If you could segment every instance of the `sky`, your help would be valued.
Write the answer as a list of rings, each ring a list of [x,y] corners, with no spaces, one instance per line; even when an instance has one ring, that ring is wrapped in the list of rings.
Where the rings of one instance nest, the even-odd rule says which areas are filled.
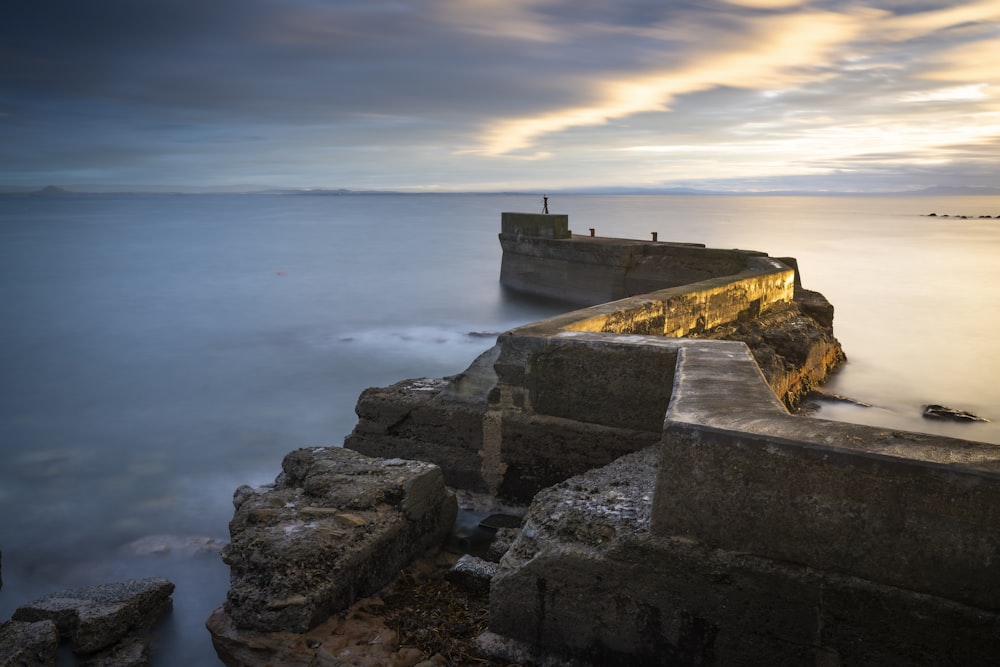
[[[794,0],[33,0],[6,4],[0,19],[0,186],[89,185],[386,189],[410,191],[537,191],[592,187],[695,188],[740,192],[779,190],[873,192],[941,186],[997,187],[1000,178],[1000,0],[883,0],[876,2]]]

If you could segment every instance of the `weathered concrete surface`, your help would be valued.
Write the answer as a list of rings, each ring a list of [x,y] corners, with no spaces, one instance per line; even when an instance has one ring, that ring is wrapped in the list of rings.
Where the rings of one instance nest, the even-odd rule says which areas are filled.
[[[667,288],[590,307],[523,327],[534,331],[542,327],[576,331],[652,335],[675,337],[691,336],[725,324],[752,319],[774,307],[790,303],[794,297],[795,272],[774,259],[753,257],[743,270],[733,275],[694,282],[680,287]]]
[[[559,317],[502,334],[496,345],[460,376],[438,380],[425,379],[402,382],[387,388],[370,388],[361,395],[356,410],[360,420],[344,446],[372,456],[400,456],[434,462],[443,469],[447,483],[455,487],[488,492],[506,501],[526,504],[538,490],[659,441],[674,382],[674,369],[681,339],[635,335],[608,335],[564,330]],[[820,381],[843,357],[839,344],[822,328],[804,323],[805,316],[792,305],[785,305],[768,329],[751,329],[752,320],[740,332],[748,338],[756,335],[761,356],[769,359],[772,386],[785,389],[790,400]]]
[[[26,622],[51,621],[56,624],[60,636],[71,641],[74,653],[92,654],[110,647],[133,634],[146,629],[172,608],[171,596],[175,586],[164,578],[133,580],[54,593],[17,609],[13,615],[12,620]]]
[[[545,485],[492,579],[489,628],[480,645],[498,656],[548,665],[773,664],[988,665],[1000,654],[1000,448],[992,445],[797,417],[786,409],[844,358],[832,332],[833,308],[822,296],[802,289],[794,259],[752,256],[727,278],[711,277],[683,288],[671,287],[550,318],[508,332],[464,374],[434,386],[424,380],[380,398],[400,408],[389,420],[380,416],[390,405],[378,406],[348,441],[367,448],[382,441],[380,421],[410,430],[391,446],[413,447],[447,423],[447,401],[463,405],[467,439],[440,438],[455,450],[469,442],[479,461],[466,452],[464,476],[500,498],[525,498]],[[512,271],[548,295],[571,276],[569,263],[591,264],[586,274],[618,291],[625,283],[610,256],[631,251],[617,240],[503,238],[501,243],[515,245]],[[614,461],[587,472],[603,455]],[[599,295],[599,285],[586,284],[581,291]]]
[[[574,235],[568,237],[529,235],[530,228],[522,227],[520,233],[511,233],[503,226],[499,237],[503,252],[500,279],[503,285],[519,292],[558,299],[581,305],[594,305],[663,289],[736,274],[745,270],[749,259],[767,255],[757,251],[705,248],[703,244],[638,241],[634,240]]]
[[[676,386],[666,425],[655,505],[654,529],[661,535],[684,536],[717,547],[800,564],[830,572],[840,572],[945,598],[991,611],[1000,611],[1000,469],[1000,446],[792,416],[778,405],[749,354],[737,344],[720,342],[719,348],[687,347],[679,355]]]
[[[565,239],[570,238],[572,234],[568,227],[568,216],[564,214],[544,214],[505,212],[501,216],[501,233],[506,236],[557,239]]]
[[[661,535],[652,530],[652,501],[658,470],[662,472],[664,444],[622,458],[610,465],[566,481],[538,494],[529,511],[521,534],[503,558],[491,590],[489,632],[479,639],[482,650],[510,660],[530,660],[537,665],[726,665],[769,664],[990,665],[1000,653],[1000,617],[997,613],[950,600],[843,574],[711,546],[692,538]]]
[[[669,396],[677,345],[669,339],[650,337],[623,337],[613,340],[569,332],[564,336],[524,336],[514,333],[502,335],[494,363],[487,370],[474,364],[465,375],[438,384],[425,380],[400,383],[387,389],[367,389],[358,403],[359,423],[344,445],[369,455],[422,457],[441,466],[450,485],[492,494],[506,501],[527,503],[538,490],[658,441]],[[478,396],[465,393],[457,400],[455,386],[477,386]],[[490,382],[469,381],[469,374],[490,373]]]
[[[845,358],[832,332],[832,307],[821,295],[801,289],[794,258],[774,259],[753,251],[712,250],[697,246],[582,237],[559,239],[526,237],[519,232],[501,234],[505,255],[552,259],[560,254],[599,286],[611,279],[601,272],[608,267],[657,267],[663,284],[708,274],[710,278],[569,312],[508,331],[461,375],[439,380],[410,380],[385,388],[368,389],[361,395],[356,410],[360,420],[344,446],[374,456],[395,456],[431,461],[441,466],[449,485],[490,493],[506,501],[527,503],[538,490],[658,441],[671,392],[677,348],[660,342],[685,336],[743,339],[751,346],[774,391],[791,407]],[[562,251],[541,248],[538,243],[565,244]],[[597,287],[583,286],[591,298],[602,293]],[[634,334],[634,339],[599,334]]]
[[[237,628],[267,632],[305,632],[357,600],[380,589],[406,564],[429,548],[441,544],[453,526],[457,510],[454,496],[445,486],[441,470],[433,464],[398,459],[376,460],[350,450],[317,447],[293,451],[282,461],[283,472],[272,486],[260,488],[240,487],[234,496],[235,514],[230,526],[231,542],[223,551],[223,558],[231,569],[231,583],[224,609]]]
[[[54,622],[48,619],[33,622],[21,621],[8,621],[0,624],[0,667],[55,667],[57,663],[59,640],[59,632]]]

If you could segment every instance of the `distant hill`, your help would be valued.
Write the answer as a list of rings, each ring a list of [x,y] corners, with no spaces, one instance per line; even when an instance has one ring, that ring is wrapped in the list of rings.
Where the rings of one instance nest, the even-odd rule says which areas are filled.
[[[54,197],[66,196],[76,194],[71,191],[55,186],[50,185],[29,193],[27,193],[33,196]]]
[[[521,190],[487,191],[476,190],[422,193],[418,191],[370,190],[354,190],[342,188],[278,188],[252,185],[188,187],[184,186],[136,186],[74,185],[72,190],[52,185],[37,189],[29,187],[0,186],[0,194],[12,194],[43,197],[80,196],[103,194],[151,195],[206,194],[249,194],[325,196],[416,194],[495,195],[540,195],[543,191],[550,195],[690,195],[713,196],[820,196],[825,197],[848,196],[903,196],[999,196],[999,187],[935,186],[914,190],[868,192],[846,191],[778,190],[762,190],[752,191],[701,189],[689,187],[658,187],[602,186],[567,188],[541,188],[536,191]]]
[[[984,187],[967,187],[961,186],[957,187],[943,186],[935,186],[916,191],[908,194],[940,196],[958,195],[971,196],[985,196],[1000,195],[1000,188]]]

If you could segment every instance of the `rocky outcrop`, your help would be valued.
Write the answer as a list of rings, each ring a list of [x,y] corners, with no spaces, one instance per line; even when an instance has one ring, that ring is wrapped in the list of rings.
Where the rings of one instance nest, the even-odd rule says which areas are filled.
[[[0,667],[56,667],[59,641],[59,633],[54,622],[50,620],[33,622],[10,621],[0,624]]]
[[[17,609],[11,621],[0,628],[0,665],[55,665],[55,654],[60,640],[70,641],[74,652],[89,665],[116,665],[120,667],[149,664],[149,646],[143,634],[172,607],[171,596],[175,586],[165,578],[133,580],[54,593]]]
[[[989,422],[988,419],[967,411],[936,404],[931,404],[924,407],[923,417],[930,419],[947,420],[963,422]]]
[[[839,342],[833,335],[833,306],[819,293],[797,288],[794,301],[783,307],[773,309],[754,318],[725,325],[692,337],[742,341],[748,346],[773,392],[790,408],[795,409],[806,395],[814,388],[822,384],[835,369],[847,360]]]
[[[230,627],[253,633],[305,633],[360,598],[375,592],[393,578],[402,567],[429,548],[441,544],[451,530],[457,511],[455,496],[446,488],[440,469],[433,464],[397,459],[374,459],[349,450],[317,447],[292,451],[282,462],[283,471],[273,485],[258,488],[240,487],[234,495],[235,514],[230,526],[231,542],[223,551],[223,558],[231,569],[231,585],[223,611],[214,613],[208,625],[221,655]]]

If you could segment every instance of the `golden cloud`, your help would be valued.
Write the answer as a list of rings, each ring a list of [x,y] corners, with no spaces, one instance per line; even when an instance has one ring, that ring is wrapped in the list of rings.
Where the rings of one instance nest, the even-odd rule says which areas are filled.
[[[965,43],[960,46],[938,53],[937,60],[942,64],[926,72],[922,76],[927,79],[957,82],[1000,84],[1000,38]]]
[[[963,24],[995,21],[1000,19],[1000,0],[982,0],[944,9],[897,16],[887,20],[882,25],[884,37],[898,41],[910,39]]]
[[[749,19],[742,32],[728,41],[729,49],[691,57],[691,62],[671,69],[625,76],[620,80],[599,80],[592,83],[594,102],[590,105],[556,110],[525,118],[500,120],[486,129],[480,152],[487,155],[500,155],[528,148],[541,136],[575,127],[600,125],[612,120],[643,112],[667,110],[669,102],[680,95],[722,86],[761,89],[779,88],[826,76],[817,70],[830,64],[838,48],[860,34],[871,14],[868,10],[852,14],[817,12]]]

